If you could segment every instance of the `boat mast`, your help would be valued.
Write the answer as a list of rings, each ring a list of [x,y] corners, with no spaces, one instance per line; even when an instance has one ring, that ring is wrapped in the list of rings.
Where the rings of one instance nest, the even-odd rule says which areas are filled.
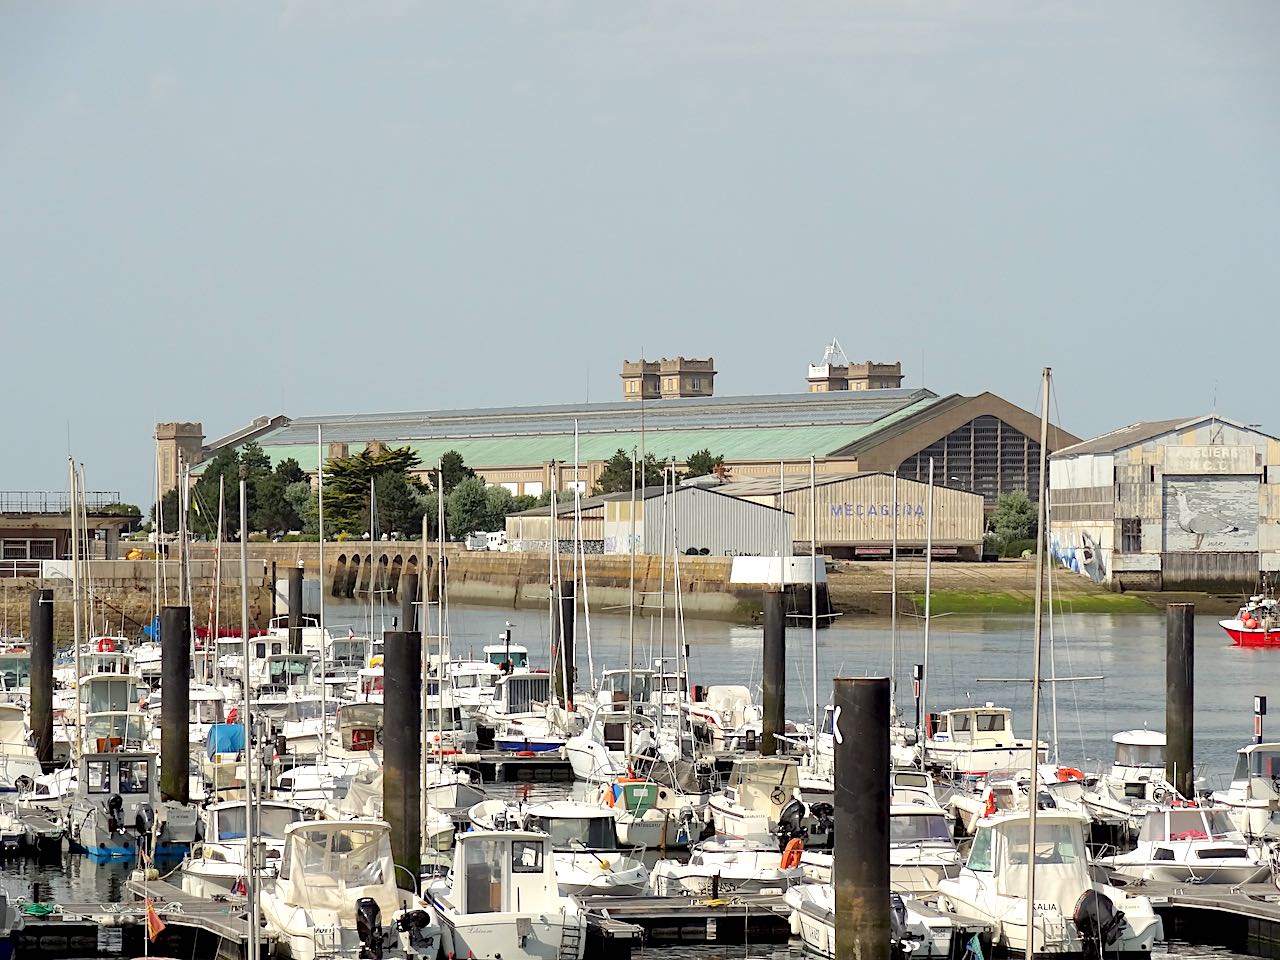
[[[325,535],[324,528],[324,486],[323,482],[324,456],[322,425],[317,423],[317,489],[319,541],[318,565],[319,571],[319,619],[320,669],[321,681],[320,686],[321,706],[319,755],[321,766],[327,763],[327,739],[328,731],[327,708],[327,651],[328,639],[326,631],[325,610],[325,578],[326,574],[324,556]]]
[[[1034,872],[1039,780],[1039,714],[1041,671],[1041,625],[1043,606],[1043,579],[1047,513],[1046,492],[1048,429],[1048,409],[1050,397],[1051,368],[1045,366],[1043,373],[1041,408],[1039,463],[1037,482],[1037,544],[1032,679],[1031,762],[1031,786],[1028,809],[1028,842],[1027,899],[1027,935],[1026,960],[1035,960],[1035,877]]]
[[[250,655],[249,605],[247,579],[247,468],[241,465],[239,479],[241,626],[243,664],[241,674],[242,700],[241,708],[244,733],[244,752],[247,851],[246,892],[248,903],[248,957],[259,958],[260,905],[258,896],[257,843],[257,828],[253,785],[254,773],[249,673]]]
[[[821,707],[819,702],[818,659],[818,640],[817,625],[818,621],[817,598],[816,508],[816,459],[811,455],[810,462],[810,510],[811,582],[811,640],[813,716],[813,742],[816,746],[818,733],[821,723]],[[785,505],[780,501],[780,508]]]
[[[932,539],[933,527],[934,473],[934,458],[929,457],[928,476],[926,522],[925,589],[924,606],[923,665],[920,693],[920,715],[924,730],[918,731],[918,739],[921,749],[921,759],[923,764],[926,752],[928,733],[927,690],[930,638]]]
[[[630,758],[632,747],[632,728],[634,720],[634,659],[635,579],[636,551],[636,508],[637,462],[635,449],[633,446],[630,506],[630,527],[628,615],[628,719],[626,730],[626,754]]]
[[[898,548],[898,523],[899,507],[897,482],[899,468],[895,466],[891,486],[891,494],[893,505],[893,517],[891,525],[891,622],[890,645],[890,667],[889,676],[891,723],[897,721],[898,707],[896,699],[897,639],[897,570]]]
[[[219,505],[217,539],[215,550],[215,577],[213,609],[211,615],[210,636],[205,645],[204,670],[207,682],[214,683],[214,652],[220,631],[221,579],[222,544],[224,539],[225,513],[225,475],[219,475]]]
[[[75,666],[76,684],[75,704],[76,708],[76,748],[73,752],[78,758],[84,734],[82,703],[82,694],[80,682],[81,648],[80,565],[79,518],[77,502],[78,485],[74,459],[69,456],[68,461],[70,480],[72,560],[73,647],[73,661]]]

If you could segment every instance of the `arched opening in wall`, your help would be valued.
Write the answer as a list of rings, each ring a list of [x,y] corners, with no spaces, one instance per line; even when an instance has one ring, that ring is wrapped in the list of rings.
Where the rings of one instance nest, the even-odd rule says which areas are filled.
[[[379,557],[376,572],[376,589],[379,599],[389,599],[388,595],[391,590],[389,579],[389,565],[390,563],[388,555],[384,553]]]
[[[361,558],[357,555],[353,554],[347,567],[345,581],[343,585],[343,595],[348,598],[354,597],[358,583],[360,574]]]
[[[437,586],[434,571],[434,558],[428,555],[424,559],[424,564],[422,572],[422,596],[426,602],[434,602],[437,598]]]
[[[366,555],[363,559],[361,573],[358,585],[355,592],[356,596],[362,594],[367,595],[371,587],[373,571],[372,555]]]
[[[399,595],[399,584],[403,568],[403,557],[397,554],[391,562],[390,571],[390,579],[389,588],[392,597],[398,599]]]
[[[346,574],[347,558],[345,554],[339,554],[335,564],[329,592],[331,596],[338,597],[343,596],[343,592],[346,582]]]

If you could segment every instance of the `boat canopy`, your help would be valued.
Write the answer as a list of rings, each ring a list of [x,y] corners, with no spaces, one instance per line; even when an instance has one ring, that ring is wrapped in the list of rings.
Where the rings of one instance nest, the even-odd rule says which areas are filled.
[[[1166,738],[1163,732],[1144,730],[1123,731],[1114,735],[1111,739],[1115,745],[1115,765],[1123,767],[1142,767],[1163,768]]]
[[[340,920],[355,923],[355,902],[364,897],[374,898],[386,918],[399,909],[399,895],[395,881],[389,827],[385,821],[363,819],[334,822],[306,821],[290,824],[285,830],[285,845],[277,882],[283,902],[309,911],[331,911]]]
[[[1055,903],[1065,912],[1070,912],[1090,885],[1083,822],[1079,817],[1041,812],[1038,814],[1034,858],[1037,903]],[[993,873],[998,895],[1020,898],[1025,897],[1027,889],[1029,818],[1024,812],[993,819],[979,826],[970,851],[967,867],[972,871]]]
[[[1139,842],[1159,841],[1163,842],[1192,840],[1242,838],[1224,808],[1198,808],[1161,809],[1148,812],[1139,831]]]

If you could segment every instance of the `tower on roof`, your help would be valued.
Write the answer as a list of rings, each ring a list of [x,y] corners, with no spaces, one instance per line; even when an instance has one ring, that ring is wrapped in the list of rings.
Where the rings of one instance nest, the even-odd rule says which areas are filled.
[[[833,338],[832,342],[827,346],[820,364],[809,364],[808,375],[809,392],[825,392],[855,390],[893,389],[901,387],[903,378],[900,362],[882,363],[871,361],[851,363],[837,339]]]
[[[682,397],[709,397],[713,395],[715,371],[713,358],[699,359],[673,358],[656,361],[624,361],[621,375],[625,400],[668,399]]]

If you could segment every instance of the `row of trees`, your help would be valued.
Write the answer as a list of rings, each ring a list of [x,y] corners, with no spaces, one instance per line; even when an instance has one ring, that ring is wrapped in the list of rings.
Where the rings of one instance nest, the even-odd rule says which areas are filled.
[[[618,449],[612,457],[606,461],[592,491],[595,495],[613,493],[630,492],[632,484],[632,456],[622,449]],[[677,471],[676,481],[705,476],[724,468],[724,456],[704,448],[687,457],[685,471]],[[653,453],[647,453],[637,465],[635,481],[637,487],[653,488],[662,486],[665,461],[658,461]]]
[[[195,537],[216,538],[219,516],[220,486],[224,497],[223,528],[229,538],[238,539],[240,511],[239,484],[242,467],[246,476],[246,510],[250,529],[274,532],[296,529],[302,524],[296,507],[297,495],[294,487],[310,488],[306,474],[295,460],[287,459],[272,467],[270,459],[257,443],[251,442],[238,450],[224,448],[208,463],[190,493],[188,528]],[[167,534],[179,531],[180,492],[175,487],[161,499],[162,524]],[[154,521],[156,512],[154,505],[151,512]]]

